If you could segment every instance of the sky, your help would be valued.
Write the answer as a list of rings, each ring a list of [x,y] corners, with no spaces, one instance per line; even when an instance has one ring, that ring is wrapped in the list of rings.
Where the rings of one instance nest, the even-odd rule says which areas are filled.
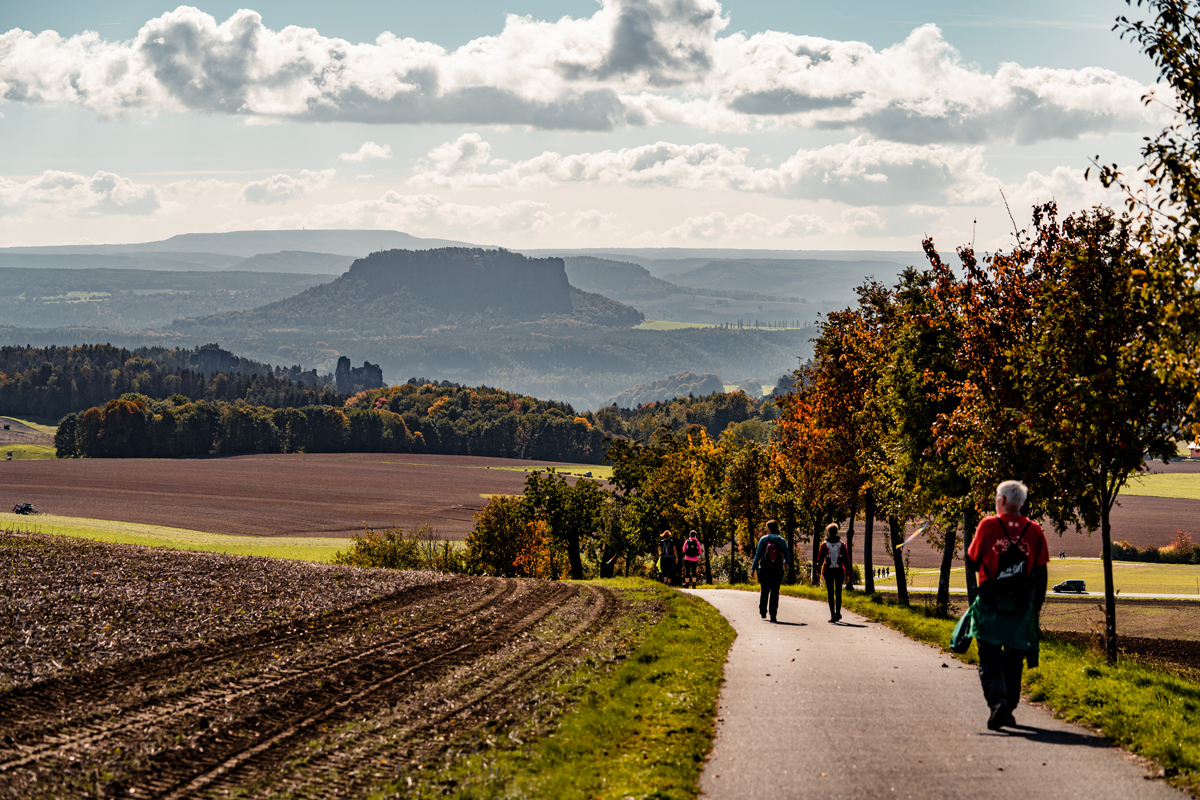
[[[381,228],[511,248],[660,247],[919,250],[926,235],[946,250],[972,242],[982,248],[1005,247],[1013,238],[1012,214],[1024,228],[1034,204],[1054,200],[1067,212],[1122,200],[1083,175],[1092,157],[1134,170],[1142,139],[1169,123],[1165,103],[1142,103],[1157,77],[1148,59],[1111,29],[1117,16],[1140,11],[1116,0],[1013,0],[1005,4],[936,0],[728,0],[410,0],[201,2],[192,7],[142,0],[0,1],[0,246],[151,241],[187,232],[295,228]]]

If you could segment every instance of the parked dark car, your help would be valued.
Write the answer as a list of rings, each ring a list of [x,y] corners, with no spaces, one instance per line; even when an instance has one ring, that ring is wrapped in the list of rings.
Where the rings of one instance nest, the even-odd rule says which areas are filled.
[[[1084,580],[1067,580],[1052,587],[1052,590],[1057,593],[1067,592],[1082,593],[1086,593],[1086,585]]]

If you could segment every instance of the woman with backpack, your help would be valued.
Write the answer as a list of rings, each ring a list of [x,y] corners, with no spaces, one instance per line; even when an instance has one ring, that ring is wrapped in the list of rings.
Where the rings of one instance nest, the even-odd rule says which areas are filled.
[[[698,578],[698,566],[703,548],[696,531],[692,530],[682,545],[683,565],[684,570],[683,577],[683,584],[686,588],[690,584],[693,589],[697,586]]]
[[[839,527],[835,522],[826,527],[826,541],[821,544],[818,554],[818,564],[826,584],[828,600],[831,614],[830,623],[837,623],[841,618],[842,586],[851,569],[847,548],[840,542]]]

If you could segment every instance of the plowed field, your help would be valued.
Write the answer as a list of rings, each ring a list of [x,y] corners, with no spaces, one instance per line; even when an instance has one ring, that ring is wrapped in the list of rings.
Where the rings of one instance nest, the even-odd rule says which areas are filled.
[[[472,529],[474,513],[487,501],[482,495],[521,493],[526,475],[512,468],[546,463],[467,457],[370,454],[323,454],[319,455],[266,455],[202,459],[146,460],[142,459],[23,461],[0,462],[0,508],[6,509],[20,501],[52,514],[170,526],[224,534],[247,535],[347,536],[361,531],[364,523],[375,528],[396,524],[414,528],[428,523],[446,538],[461,539]]]
[[[0,694],[0,795],[7,797],[362,797],[427,765],[494,745],[497,738],[545,726],[570,698],[545,688],[586,662],[593,667],[620,660],[631,645],[618,622],[630,610],[621,596],[607,589],[547,582],[437,576],[290,564],[268,577],[262,573],[265,560],[146,550],[124,546],[0,534],[0,557],[9,627],[26,633],[3,646],[13,663],[57,666],[52,676],[20,679]],[[106,658],[101,643],[119,626],[128,639],[160,637],[157,644]],[[118,622],[108,619],[132,596],[149,598]],[[290,609],[288,600],[310,594],[325,598],[304,609]],[[219,604],[222,596],[234,602],[197,622],[198,609]],[[59,605],[73,605],[68,626],[49,611]],[[339,575],[353,591],[338,592],[332,581]]]

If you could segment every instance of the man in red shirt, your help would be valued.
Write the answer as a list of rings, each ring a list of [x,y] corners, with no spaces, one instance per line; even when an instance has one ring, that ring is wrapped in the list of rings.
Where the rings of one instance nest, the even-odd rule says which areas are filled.
[[[974,614],[973,633],[978,645],[980,678],[985,698],[991,710],[987,726],[992,730],[1017,724],[1012,713],[1020,700],[1021,676],[1026,659],[1035,667],[1037,660],[1037,621],[1045,598],[1047,583],[1048,546],[1042,527],[1020,513],[1028,492],[1027,487],[1019,481],[1005,481],[997,487],[995,502],[996,515],[987,517],[980,522],[966,556],[967,569],[978,570],[978,595],[970,613]]]

